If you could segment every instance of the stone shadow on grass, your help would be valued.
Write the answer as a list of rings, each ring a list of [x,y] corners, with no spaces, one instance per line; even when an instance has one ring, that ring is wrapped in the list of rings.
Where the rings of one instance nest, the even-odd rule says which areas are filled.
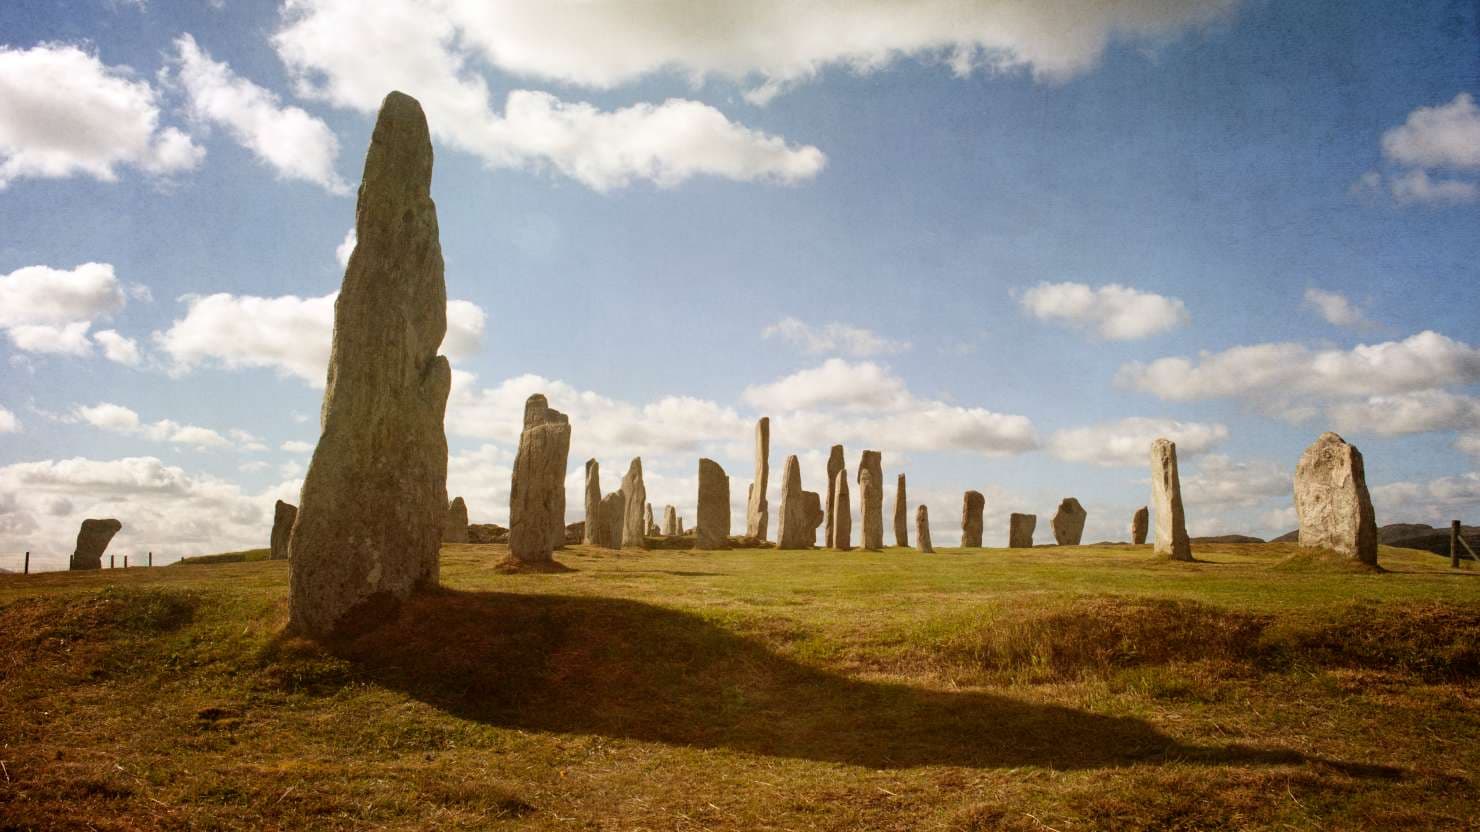
[[[1236,746],[1205,747],[1182,744],[1139,719],[1101,715],[977,692],[936,692],[900,684],[859,681],[797,663],[752,640],[685,612],[623,599],[437,590],[414,596],[387,623],[373,631],[327,645],[369,679],[466,719],[509,728],[613,737],[882,768],[942,765],[988,768],[1027,766],[1089,768],[1171,761],[1213,764],[1298,764],[1315,760],[1293,751]],[[1331,763],[1350,773],[1392,777],[1393,769]]]

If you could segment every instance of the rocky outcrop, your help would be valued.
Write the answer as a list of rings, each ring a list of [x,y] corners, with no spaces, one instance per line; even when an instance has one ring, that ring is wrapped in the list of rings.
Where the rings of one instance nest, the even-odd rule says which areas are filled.
[[[851,550],[851,531],[852,527],[851,504],[847,480],[846,469],[841,469],[834,480],[832,512],[833,534],[832,548],[842,551]]]
[[[508,528],[494,524],[470,524],[468,530],[469,542],[475,544],[506,544],[508,540]]]
[[[1325,549],[1365,564],[1376,565],[1379,539],[1375,515],[1366,483],[1363,458],[1359,451],[1335,433],[1326,432],[1304,451],[1297,466],[1294,482],[1294,499],[1300,526],[1298,540],[1300,547]]]
[[[111,518],[104,519],[84,519],[81,524],[74,551],[70,560],[70,569],[75,570],[101,569],[101,559],[113,537],[123,528],[121,522]]]
[[[811,548],[815,541],[815,527],[811,523],[802,486],[799,461],[796,455],[791,455],[786,458],[783,470],[780,510],[778,517],[777,549],[798,549]]]
[[[535,394],[529,397],[525,405],[524,425],[514,463],[510,501],[510,557],[515,562],[536,565],[549,564],[555,549],[563,547],[565,542],[564,487],[571,428],[567,416],[549,407],[545,395]]]
[[[831,447],[826,469],[828,482],[827,487],[827,496],[824,504],[826,513],[824,535],[824,545],[829,548],[833,548],[833,522],[832,507],[835,499],[836,479],[839,472],[845,470],[844,445],[838,444]]]
[[[682,533],[678,524],[678,517],[676,507],[671,505],[666,505],[664,509],[664,518],[661,533],[664,536],[676,536]]]
[[[460,496],[453,499],[448,507],[442,541],[444,543],[468,543],[468,529],[469,521],[467,508],[464,499]]]
[[[884,545],[883,528],[883,478],[880,452],[873,450],[864,450],[861,455],[858,476],[862,525],[861,543],[863,548],[869,550],[881,550]],[[865,476],[870,480],[870,485],[865,487]]]
[[[971,490],[964,492],[961,524],[962,532],[961,547],[980,548],[983,544],[983,515],[985,503],[985,497],[978,491]]]
[[[1033,538],[1036,527],[1036,515],[1031,514],[1011,513],[1009,521],[1009,548],[1033,548]]]
[[[622,548],[627,507],[626,494],[620,489],[603,496],[600,505],[600,518],[596,545],[609,549],[618,550]]]
[[[1087,516],[1087,512],[1076,498],[1068,497],[1061,501],[1051,522],[1056,545],[1067,546],[1076,546],[1080,544]]]
[[[350,257],[335,305],[335,323],[321,419],[321,435],[306,474],[290,546],[290,628],[314,636],[383,620],[416,589],[437,585],[439,548],[447,514],[446,476],[448,453],[443,424],[451,377],[448,361],[437,353],[446,331],[446,293],[435,206],[430,196],[433,155],[426,120],[416,100],[395,91],[384,99],[372,134],[356,208],[357,246]]]
[[[1175,443],[1162,437],[1153,442],[1150,452],[1150,464],[1153,495],[1152,506],[1155,511],[1154,553],[1180,561],[1193,561],[1190,542],[1186,529],[1184,512],[1181,494]]]
[[[581,542],[585,545],[596,545],[600,537],[600,509],[602,497],[600,487],[600,473],[598,460],[592,458],[585,463],[584,501],[585,523]]]
[[[922,553],[935,553],[931,540],[929,525],[928,510],[926,506],[922,504],[916,510],[916,537],[918,550]]]
[[[621,530],[620,547],[647,548],[646,536],[651,524],[651,508],[646,499],[641,459],[637,457],[632,460],[622,482],[621,490],[625,497],[626,502]]]
[[[698,463],[698,476],[696,534],[696,548],[703,550],[728,549],[731,520],[730,493],[730,481],[722,467],[711,459],[701,458]]]
[[[762,417],[757,423],[755,449],[755,478],[748,493],[746,537],[766,540],[769,523],[767,496],[769,469],[769,417]]]
[[[296,520],[298,512],[297,507],[278,499],[275,503],[274,520],[270,536],[270,560],[284,560],[288,558],[293,525]]]
[[[906,478],[904,474],[898,474],[897,479],[893,520],[895,545],[899,547],[909,547],[908,526],[908,513],[906,493]]]
[[[1130,528],[1131,540],[1134,545],[1144,545],[1147,539],[1149,526],[1149,509],[1144,506],[1137,509],[1133,515]]]

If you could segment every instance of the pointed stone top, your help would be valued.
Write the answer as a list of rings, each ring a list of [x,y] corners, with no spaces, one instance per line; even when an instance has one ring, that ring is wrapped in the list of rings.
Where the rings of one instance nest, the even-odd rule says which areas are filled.
[[[559,411],[549,407],[548,401],[545,395],[537,393],[528,397],[525,406],[523,424],[524,429],[546,424],[567,424],[569,420],[567,416]]]
[[[428,197],[430,190],[433,162],[433,152],[427,121],[420,105],[414,98],[399,92],[391,92],[383,99],[366,158],[361,194],[362,203],[367,194],[384,194],[391,191],[410,191],[413,196]]]

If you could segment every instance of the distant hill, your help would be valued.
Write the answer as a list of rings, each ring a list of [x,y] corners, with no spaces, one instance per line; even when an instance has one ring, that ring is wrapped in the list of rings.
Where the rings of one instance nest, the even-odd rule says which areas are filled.
[[[1226,535],[1195,537],[1190,539],[1192,543],[1232,544],[1233,543],[1244,544],[1265,543],[1263,539],[1256,537],[1238,534],[1228,534]]]
[[[1436,528],[1428,524],[1414,523],[1395,523],[1380,527],[1378,531],[1380,541],[1383,545],[1427,551],[1447,557],[1449,556],[1449,538],[1450,532],[1448,528]],[[1472,548],[1480,552],[1480,527],[1462,526],[1461,534]],[[1275,538],[1270,542],[1298,542],[1298,529]]]

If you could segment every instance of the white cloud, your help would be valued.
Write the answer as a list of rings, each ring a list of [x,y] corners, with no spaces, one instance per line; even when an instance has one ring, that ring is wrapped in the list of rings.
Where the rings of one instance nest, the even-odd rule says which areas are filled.
[[[123,336],[115,330],[103,330],[94,334],[93,338],[103,349],[104,356],[111,361],[129,366],[138,366],[141,361],[141,356],[137,342],[133,339]]]
[[[891,408],[907,403],[908,397],[903,380],[889,372],[886,368],[872,362],[851,363],[842,359],[833,358],[814,368],[805,369],[768,384],[749,386],[742,392],[742,400],[761,410],[789,411],[824,406],[837,406],[863,408]]]
[[[1226,455],[1210,454],[1199,459],[1194,471],[1181,476],[1183,491],[1189,504],[1211,511],[1226,506],[1250,506],[1259,504],[1273,498],[1291,499],[1293,493],[1292,466],[1286,467],[1269,460],[1235,461]]]
[[[1341,293],[1313,288],[1308,288],[1304,296],[1305,304],[1319,313],[1324,320],[1333,325],[1345,327],[1357,327],[1369,324],[1362,310]]]
[[[1334,429],[1343,433],[1371,433],[1386,436],[1394,436],[1414,433],[1461,429],[1480,430],[1480,399],[1441,390],[1423,390],[1384,396],[1372,396],[1359,401],[1337,402],[1327,409]]]
[[[7,275],[0,275],[0,326],[18,349],[30,352],[83,356],[91,355],[93,344],[87,333],[95,321],[115,314],[125,306],[128,294],[117,278],[111,264],[90,262],[68,270],[39,265],[20,268]],[[111,329],[96,335],[109,359],[128,363],[130,341]],[[137,361],[137,350],[131,357]]]
[[[1442,477],[1424,482],[1402,481],[1375,486],[1370,489],[1379,525],[1394,522],[1424,522],[1439,526],[1447,526],[1450,521],[1457,518],[1472,517],[1480,510],[1480,473],[1470,472],[1462,475]]]
[[[293,453],[308,453],[313,451],[315,447],[314,443],[296,440],[285,441],[281,445],[281,450]]]
[[[173,77],[185,91],[190,116],[198,121],[225,127],[235,140],[286,179],[296,179],[319,185],[332,193],[347,194],[351,190],[335,169],[339,147],[337,138],[327,124],[296,106],[283,106],[276,94],[236,74],[227,64],[213,60],[189,34],[181,34],[174,42],[176,52],[172,59]]]
[[[1403,125],[1388,130],[1382,137],[1383,153],[1389,160],[1412,167],[1431,168],[1480,169],[1480,110],[1469,93],[1460,93],[1448,104],[1431,107],[1420,107],[1411,112]]]
[[[20,421],[13,412],[0,405],[0,433],[13,433],[22,431],[22,425]]]
[[[347,267],[351,255],[355,249],[357,244],[357,237],[356,228],[350,227],[341,243],[336,248],[335,253],[336,259],[341,267]]]
[[[910,342],[887,338],[867,329],[836,322],[832,322],[819,326],[812,326],[794,317],[788,317],[766,327],[762,332],[762,338],[778,337],[810,354],[828,353],[859,357],[898,353],[910,349]]]
[[[1480,186],[1473,182],[1449,178],[1434,179],[1424,170],[1412,170],[1389,178],[1389,188],[1395,200],[1401,204],[1420,203],[1442,205],[1462,204],[1480,199]]]
[[[1472,432],[1463,434],[1457,437],[1455,441],[1455,448],[1463,453],[1480,458],[1480,432]]]
[[[174,373],[187,373],[202,365],[215,364],[229,369],[271,368],[321,388],[325,383],[332,339],[335,293],[311,299],[290,295],[271,298],[220,293],[207,296],[184,295],[181,300],[187,304],[186,314],[164,331],[154,333],[155,344],[172,359]],[[448,302],[448,331],[443,343],[443,352],[453,360],[470,355],[480,347],[485,317],[482,310],[470,302],[455,300]]]
[[[70,421],[79,421],[101,429],[128,435],[134,435],[151,441],[166,442],[193,448],[198,450],[230,447],[232,442],[215,430],[193,425],[183,425],[168,418],[150,423],[143,423],[135,411],[120,405],[105,402],[90,406],[77,406],[66,419]],[[250,443],[251,435],[244,432],[237,432],[239,437],[245,437]]]
[[[43,324],[22,325],[10,327],[6,331],[15,347],[26,352],[84,357],[91,354],[92,346],[87,334],[90,324],[86,322],[77,322],[58,326]]]
[[[784,139],[739,125],[708,104],[673,98],[659,104],[639,103],[614,111],[601,111],[588,104],[566,102],[544,92],[514,89],[507,94],[501,114],[492,108],[487,81],[472,68],[463,26],[475,7],[437,0],[387,0],[370,6],[350,0],[287,0],[283,27],[272,39],[277,52],[294,77],[299,95],[366,112],[375,112],[387,90],[406,89],[416,95],[427,112],[430,129],[439,140],[476,155],[492,168],[552,168],[600,192],[622,187],[640,179],[667,187],[701,174],[743,181],[794,183],[815,178],[827,161],[816,147],[788,144]]]
[[[1190,318],[1181,300],[1114,284],[1094,288],[1082,283],[1048,283],[1044,282],[1024,292],[1020,300],[1021,306],[1037,319],[1060,323],[1095,332],[1099,337],[1111,340],[1134,340],[1165,332],[1186,324]]]
[[[1225,425],[1136,417],[1113,422],[1057,431],[1048,439],[1047,448],[1052,455],[1063,460],[1109,467],[1147,468],[1150,447],[1157,438],[1167,438],[1177,443],[1179,458],[1185,458],[1208,450],[1228,439],[1229,431]]]
[[[0,189],[20,178],[62,178],[82,174],[107,182],[116,181],[118,166],[131,166],[153,174],[167,174],[196,168],[205,152],[177,128],[159,126],[160,111],[157,92],[145,81],[134,79],[129,68],[107,66],[77,46],[45,43],[23,51],[0,45]]]

